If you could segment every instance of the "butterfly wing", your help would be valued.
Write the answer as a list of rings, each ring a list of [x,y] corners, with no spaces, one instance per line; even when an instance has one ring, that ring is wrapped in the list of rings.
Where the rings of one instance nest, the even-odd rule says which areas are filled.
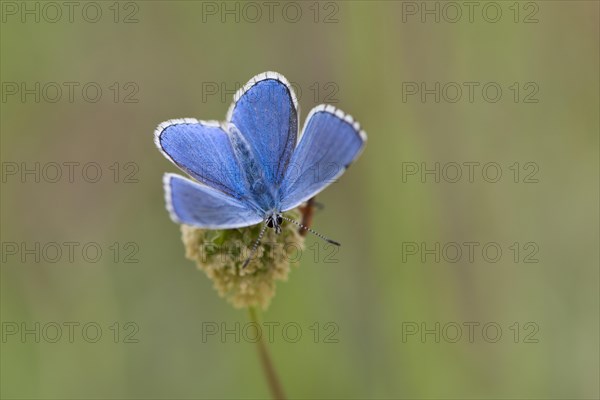
[[[284,77],[274,72],[267,72],[254,77],[241,89],[237,92],[228,113],[227,120],[235,125],[250,145],[256,158],[263,169],[265,183],[273,188],[277,188],[282,181],[286,168],[296,144],[298,128],[297,101],[290,84]]]
[[[187,118],[166,121],[159,125],[155,132],[155,143],[165,156],[181,169],[200,182],[231,196],[239,200],[246,199],[248,194],[243,175],[235,156],[224,125],[214,121],[202,121]]]
[[[366,133],[360,129],[360,125],[349,116],[332,106],[326,105],[320,105],[311,110],[307,119],[298,145],[291,158],[282,183],[279,195],[281,211],[286,211],[294,208],[315,195],[337,179],[358,156],[363,149],[367,139]]]
[[[177,223],[181,223],[207,229],[230,229],[244,227],[259,223],[263,220],[256,212],[245,204],[219,191],[205,185],[199,184],[176,174],[165,174],[163,179],[167,208],[172,220]]]

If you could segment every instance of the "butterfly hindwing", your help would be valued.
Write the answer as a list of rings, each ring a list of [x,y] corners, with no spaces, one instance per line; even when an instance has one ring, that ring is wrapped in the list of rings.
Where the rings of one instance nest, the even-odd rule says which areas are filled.
[[[300,141],[291,158],[279,194],[281,211],[286,211],[296,207],[321,191],[341,175],[345,170],[358,156],[364,147],[367,138],[365,132],[361,130],[359,124],[349,116],[332,106],[320,105],[311,110],[307,118]]]
[[[243,203],[205,185],[199,184],[188,179],[175,174],[165,174],[163,179],[167,208],[174,222],[181,223],[207,229],[230,229],[244,227],[256,224],[262,221],[262,217]]]

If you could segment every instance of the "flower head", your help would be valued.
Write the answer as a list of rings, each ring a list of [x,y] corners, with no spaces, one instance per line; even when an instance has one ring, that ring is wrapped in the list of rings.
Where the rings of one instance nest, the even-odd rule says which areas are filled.
[[[252,247],[264,224],[259,224],[245,228],[224,230],[206,230],[187,225],[181,225],[182,237],[185,246],[187,258],[196,262],[197,267],[204,272],[213,281],[213,285],[220,295],[225,298],[237,308],[252,306],[259,306],[266,309],[275,294],[276,282],[287,280],[292,264],[300,258],[304,240],[295,225],[288,223],[283,225],[280,235],[272,229],[267,229],[253,256],[244,269],[242,267],[247,258],[251,255]],[[285,213],[286,217],[298,220],[302,214],[296,209]]]

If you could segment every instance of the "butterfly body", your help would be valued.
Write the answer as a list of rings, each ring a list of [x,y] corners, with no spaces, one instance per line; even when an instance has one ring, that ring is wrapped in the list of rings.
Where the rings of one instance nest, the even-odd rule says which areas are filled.
[[[233,124],[229,128],[230,141],[232,145],[233,151],[243,174],[247,192],[249,196],[246,201],[254,206],[257,212],[264,215],[269,211],[276,207],[275,201],[278,188],[270,188],[265,178],[265,172],[254,154],[252,149],[249,144],[237,128]]]
[[[295,208],[315,195],[338,178],[363,149],[366,142],[366,135],[352,118],[332,106],[319,105],[309,113],[302,134],[298,136],[298,104],[290,84],[279,73],[267,72],[254,77],[236,95],[227,115],[227,122],[203,121],[188,118],[166,121],[155,130],[155,143],[165,156],[195,180],[188,179],[174,174],[165,174],[164,181],[167,207],[173,221],[208,229],[224,229],[245,227],[262,222],[279,233],[283,220],[282,212]]]

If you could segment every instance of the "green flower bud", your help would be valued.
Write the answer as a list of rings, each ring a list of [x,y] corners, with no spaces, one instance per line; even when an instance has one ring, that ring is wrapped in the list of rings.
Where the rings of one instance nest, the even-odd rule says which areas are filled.
[[[251,254],[252,247],[265,224],[260,224],[246,228],[223,230],[207,230],[181,224],[182,238],[186,251],[186,258],[196,262],[198,268],[206,273],[213,283],[220,296],[225,298],[237,308],[256,306],[266,309],[275,294],[277,280],[287,281],[292,262],[296,265],[304,243],[304,238],[298,231],[298,227],[291,223],[284,221],[280,235],[276,234],[274,229],[268,227],[254,255],[246,267],[242,268],[243,264]],[[284,214],[288,218],[300,220],[302,215],[296,208]]]

